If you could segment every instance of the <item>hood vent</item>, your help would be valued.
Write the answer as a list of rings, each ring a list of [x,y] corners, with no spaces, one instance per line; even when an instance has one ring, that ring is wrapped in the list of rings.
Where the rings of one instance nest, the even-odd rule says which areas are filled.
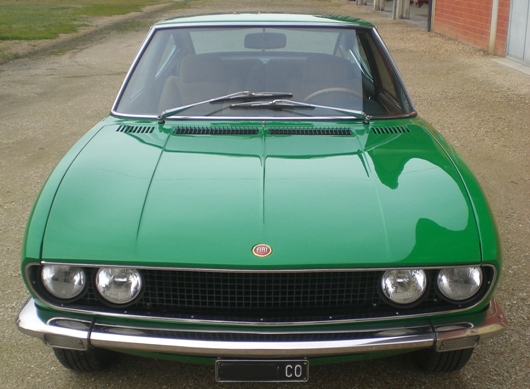
[[[396,134],[409,133],[410,129],[406,126],[389,126],[387,127],[372,127],[371,129],[373,133],[378,134]]]
[[[143,134],[152,133],[155,127],[151,126],[138,126],[120,125],[117,130],[117,132],[128,133],[133,133],[137,134],[139,133]]]
[[[259,129],[256,127],[241,127],[233,128],[228,126],[220,127],[211,127],[189,126],[177,127],[174,132],[174,134],[181,135],[255,135],[259,134]]]
[[[353,132],[349,129],[345,128],[312,128],[314,127],[300,128],[278,127],[276,128],[272,128],[268,131],[270,135],[313,135],[336,136],[351,136]]]

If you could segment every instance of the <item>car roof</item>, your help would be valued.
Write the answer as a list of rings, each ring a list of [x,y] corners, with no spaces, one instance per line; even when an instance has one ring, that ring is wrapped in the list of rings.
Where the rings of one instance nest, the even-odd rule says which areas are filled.
[[[213,14],[207,14],[192,16],[180,16],[161,21],[155,24],[155,27],[167,27],[172,25],[195,24],[207,24],[211,26],[213,24],[235,24],[258,23],[273,24],[277,23],[282,24],[291,24],[328,26],[332,27],[350,25],[348,26],[374,27],[372,24],[361,19],[345,16],[334,16],[314,15],[279,13],[262,13],[258,12],[254,13],[247,13]]]

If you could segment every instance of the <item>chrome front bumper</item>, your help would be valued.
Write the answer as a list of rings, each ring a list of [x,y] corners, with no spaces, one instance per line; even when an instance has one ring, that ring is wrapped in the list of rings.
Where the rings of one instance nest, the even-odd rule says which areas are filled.
[[[246,358],[261,357],[316,357],[427,348],[433,348],[440,352],[474,347],[482,340],[503,333],[508,323],[503,311],[495,299],[491,300],[485,319],[480,325],[464,322],[447,323],[439,326],[429,324],[411,327],[401,327],[362,331],[345,331],[325,333],[334,335],[327,339],[317,336],[316,340],[304,339],[305,335],[322,335],[322,333],[308,334],[304,332],[265,332],[263,327],[254,332],[242,332],[217,330],[204,337],[205,331],[191,331],[115,326],[98,323],[58,317],[46,321],[42,320],[32,299],[30,299],[20,313],[16,323],[19,330],[26,334],[40,339],[49,346],[76,350],[86,350],[88,346],[127,351],[140,351],[192,356]],[[271,335],[271,340],[252,340],[252,335]],[[297,340],[288,339],[294,334],[298,336]]]

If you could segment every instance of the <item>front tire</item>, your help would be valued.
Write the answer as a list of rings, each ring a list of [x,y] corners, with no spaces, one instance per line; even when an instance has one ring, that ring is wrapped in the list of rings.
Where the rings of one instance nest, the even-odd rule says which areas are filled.
[[[443,352],[437,352],[433,349],[421,350],[412,354],[416,365],[420,370],[430,373],[442,373],[440,372],[448,373],[460,370],[465,366],[471,357],[474,351],[473,347],[468,349],[458,350]]]
[[[86,351],[70,350],[57,348],[53,348],[55,356],[60,363],[66,368],[78,372],[93,372],[100,371],[111,365],[116,358],[116,353],[108,350],[96,348],[90,348]]]

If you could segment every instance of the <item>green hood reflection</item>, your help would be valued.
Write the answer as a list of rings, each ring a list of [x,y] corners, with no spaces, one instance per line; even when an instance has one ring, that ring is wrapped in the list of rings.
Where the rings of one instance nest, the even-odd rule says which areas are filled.
[[[131,136],[103,130],[83,151],[67,173],[59,190],[51,212],[44,244],[45,258],[117,263],[134,261],[139,265],[160,265],[245,268],[362,267],[472,263],[480,260],[477,229],[468,197],[458,173],[441,147],[421,127],[411,126],[409,134],[377,135],[360,128],[355,136],[185,136],[157,133],[146,136]],[[274,251],[268,258],[256,258],[250,251],[258,243],[269,244]]]

